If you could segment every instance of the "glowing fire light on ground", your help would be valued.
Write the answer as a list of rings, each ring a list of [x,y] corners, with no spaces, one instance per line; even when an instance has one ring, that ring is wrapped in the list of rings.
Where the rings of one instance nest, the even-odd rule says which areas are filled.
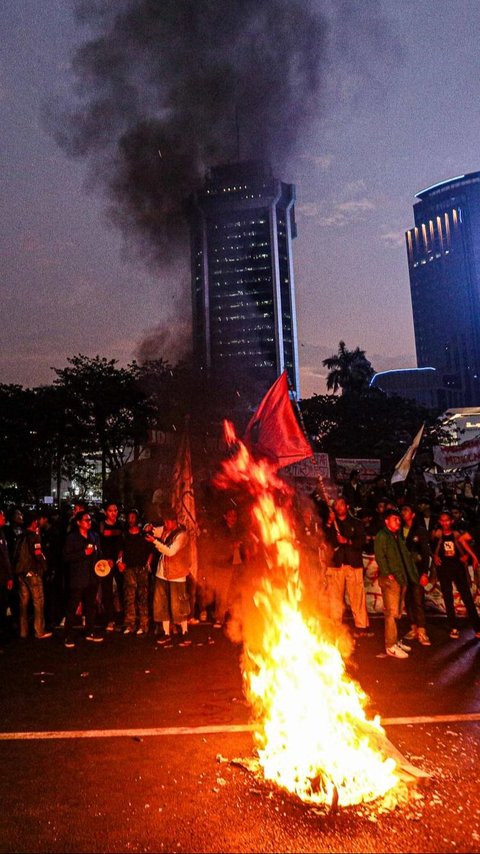
[[[395,760],[381,750],[383,731],[378,720],[368,721],[364,709],[368,699],[357,683],[348,677],[342,657],[335,643],[329,639],[327,623],[303,613],[302,587],[299,575],[300,560],[290,510],[291,496],[288,487],[277,475],[275,467],[265,460],[254,460],[244,444],[237,440],[232,425],[226,424],[224,430],[232,451],[215,482],[220,488],[245,487],[253,498],[253,523],[265,552],[268,569],[260,578],[253,596],[255,619],[243,623],[243,671],[245,692],[253,710],[255,729],[254,736],[264,777],[311,803],[345,806],[375,800],[392,791],[399,781]]]

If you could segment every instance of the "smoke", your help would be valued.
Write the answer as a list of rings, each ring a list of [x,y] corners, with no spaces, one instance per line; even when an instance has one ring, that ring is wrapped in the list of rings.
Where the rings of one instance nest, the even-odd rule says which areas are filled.
[[[165,296],[174,289],[181,296],[176,315],[183,318],[190,309],[186,282],[189,260],[184,201],[200,186],[209,167],[239,159],[269,160],[278,176],[329,99],[341,100],[330,79],[347,75],[349,92],[352,85],[351,64],[369,82],[374,64],[368,45],[378,54],[385,49],[387,27],[379,14],[378,0],[369,0],[368,7],[339,0],[109,0],[71,0],[83,41],[71,60],[72,90],[67,101],[49,106],[46,124],[64,152],[87,163],[89,184],[107,193],[109,217],[123,231],[126,247],[159,275]],[[171,325],[169,317],[156,337],[149,333],[138,349],[154,353],[169,343],[164,332]]]
[[[78,22],[87,29],[87,39],[73,57],[75,105],[56,107],[52,128],[59,145],[70,155],[88,160],[91,179],[107,188],[111,201],[111,216],[130,238],[134,231],[141,239],[142,257],[165,264],[176,256],[185,238],[184,201],[200,183],[208,166],[237,159],[237,140],[241,159],[264,158],[281,167],[293,148],[305,122],[314,109],[324,48],[325,24],[315,5],[303,0],[123,0],[75,0],[74,7]]]
[[[174,323],[161,322],[147,332],[137,348],[135,355],[141,364],[163,358],[171,363],[180,361],[191,355],[191,348],[192,332],[190,323],[176,319]]]

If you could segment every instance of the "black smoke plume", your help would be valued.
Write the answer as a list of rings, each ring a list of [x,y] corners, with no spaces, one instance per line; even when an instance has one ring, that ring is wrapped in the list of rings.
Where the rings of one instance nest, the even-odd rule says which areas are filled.
[[[73,109],[61,109],[54,122],[56,139],[68,154],[88,160],[93,179],[107,187],[112,202],[111,213],[131,241],[133,232],[147,239],[142,245],[143,256],[164,264],[175,257],[186,233],[183,211],[184,199],[198,187],[208,166],[240,159],[265,158],[279,168],[291,152],[308,116],[313,112],[318,91],[326,28],[317,3],[304,0],[105,0],[76,0],[73,5],[79,23],[87,28],[87,39],[75,54],[72,65],[76,101]]]

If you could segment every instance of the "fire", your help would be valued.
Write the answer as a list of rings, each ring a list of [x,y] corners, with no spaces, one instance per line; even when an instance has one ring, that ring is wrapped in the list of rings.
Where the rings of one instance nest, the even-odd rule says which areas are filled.
[[[256,533],[264,547],[268,569],[259,580],[253,599],[255,607],[255,629],[247,620],[243,627],[243,674],[246,697],[252,707],[255,727],[254,736],[264,776],[307,802],[345,806],[378,799],[395,787],[399,781],[395,761],[384,754],[379,745],[384,734],[378,719],[367,721],[365,706],[368,699],[358,684],[347,675],[343,659],[335,643],[328,639],[328,628],[318,617],[311,617],[302,612],[302,587],[299,575],[300,559],[290,513],[291,494],[287,486],[276,474],[275,467],[265,460],[254,460],[245,445],[236,438],[232,426],[228,425],[227,439],[233,452],[222,464],[222,470],[216,479],[217,486],[225,488],[244,485],[253,497],[253,521]]]

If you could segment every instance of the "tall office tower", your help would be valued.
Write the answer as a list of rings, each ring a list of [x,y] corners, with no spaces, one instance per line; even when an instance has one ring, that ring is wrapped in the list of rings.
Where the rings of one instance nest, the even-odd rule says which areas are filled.
[[[189,207],[192,254],[192,286],[194,350],[200,363],[214,374],[232,375],[240,371],[265,389],[286,369],[295,393],[299,394],[297,337],[292,250],[292,240],[296,235],[294,212],[295,187],[274,178],[270,166],[253,160],[212,168],[201,191],[191,197]]]
[[[432,366],[436,368],[441,387],[438,391],[438,405],[442,407],[479,405],[480,401],[480,171],[439,183],[418,193],[414,211],[415,226],[406,232],[407,248],[418,367]]]

